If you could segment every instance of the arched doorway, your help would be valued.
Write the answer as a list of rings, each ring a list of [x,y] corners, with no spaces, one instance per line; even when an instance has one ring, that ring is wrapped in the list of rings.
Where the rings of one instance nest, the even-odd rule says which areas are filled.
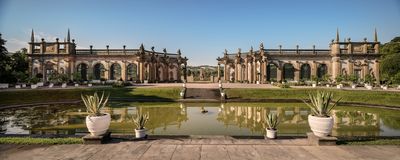
[[[94,79],[99,80],[100,80],[100,79],[105,77],[105,68],[103,64],[99,63],[98,63],[94,66],[93,71],[94,75]]]
[[[311,76],[311,68],[309,64],[303,64],[302,66],[301,64],[300,79],[303,80],[310,80]]]
[[[49,62],[48,61],[45,65],[45,72],[46,76],[45,74],[46,80],[47,81],[49,81],[49,79],[54,72],[54,65],[56,64]]]
[[[269,63],[267,66],[267,75],[266,73],[267,77],[267,81],[276,81],[277,79],[277,71],[278,67],[274,64],[273,63]]]
[[[88,65],[84,63],[80,63],[82,64],[79,64],[77,68],[77,72],[79,75],[81,80],[87,80],[87,73]]]
[[[117,63],[115,63],[111,65],[110,70],[110,80],[120,80],[121,78],[121,66]]]
[[[319,64],[317,70],[317,74],[318,78],[323,78],[323,76],[327,74],[327,65],[325,64]]]
[[[287,81],[291,81],[294,80],[294,69],[293,65],[289,63],[285,63],[283,67],[283,77],[284,75],[283,79]]]
[[[128,65],[127,68],[127,80],[132,81],[136,81],[138,76],[137,67],[137,65],[133,63],[132,63]]]

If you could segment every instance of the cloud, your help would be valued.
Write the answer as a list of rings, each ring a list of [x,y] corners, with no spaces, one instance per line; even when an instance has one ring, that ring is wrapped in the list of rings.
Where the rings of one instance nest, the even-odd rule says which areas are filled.
[[[27,48],[28,46],[28,42],[26,41],[21,40],[13,38],[8,40],[7,41],[5,45],[9,52],[14,52],[20,50],[22,48]]]

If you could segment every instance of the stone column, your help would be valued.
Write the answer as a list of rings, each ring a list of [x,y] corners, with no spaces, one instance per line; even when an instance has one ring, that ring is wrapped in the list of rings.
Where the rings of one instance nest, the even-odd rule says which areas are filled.
[[[121,77],[123,81],[124,81],[128,80],[126,78],[127,73],[127,69],[125,68],[127,68],[126,61],[122,61],[123,63],[123,65],[121,67]]]
[[[373,67],[374,75],[378,84],[379,84],[380,80],[380,62],[377,60],[376,60]]]
[[[265,67],[266,69],[265,65],[265,61],[263,61],[262,60],[260,69],[261,75],[261,81],[260,79],[261,83],[263,83],[265,82]]]
[[[228,67],[226,62],[224,65],[224,81],[226,82],[228,80],[228,76],[226,75],[228,75],[227,70],[228,70],[227,67]]]
[[[234,81],[235,82],[239,81],[238,80],[238,63],[235,63],[234,74],[235,72]]]
[[[109,62],[110,61],[106,61],[106,63],[104,67],[105,68],[104,77],[107,81],[108,80],[110,79],[110,68],[111,70]]]
[[[294,81],[295,81],[299,82],[300,78],[300,62],[297,61],[294,66]]]
[[[247,68],[249,68],[247,60],[245,60],[245,75],[244,80],[248,81],[249,80],[248,75],[249,69]]]
[[[340,57],[333,57],[332,60],[332,69],[331,67],[332,71],[332,79],[334,79],[339,75],[341,74],[340,69]]]
[[[317,67],[318,69],[317,65],[318,65],[316,61],[313,61],[311,65],[311,76],[317,76]]]
[[[73,80],[73,75],[75,72],[75,61],[71,59],[69,60],[70,64],[69,62],[70,72],[69,70],[70,74],[70,80]]]
[[[354,65],[352,61],[350,60],[349,59],[347,64],[348,64],[347,68],[348,66],[348,73],[349,75],[354,74],[354,72],[353,65]]]
[[[218,80],[222,80],[220,78],[220,64],[218,64],[217,69],[217,74]]]
[[[144,71],[143,62],[141,61],[139,61],[139,71],[140,69],[139,75],[139,79],[141,83],[143,83],[144,77]]]
[[[89,82],[93,79],[94,75],[93,74],[93,64],[92,66],[93,62],[91,61],[89,61],[88,66],[87,74],[87,78]]]
[[[277,80],[278,82],[282,80],[282,67],[281,66],[277,66]]]

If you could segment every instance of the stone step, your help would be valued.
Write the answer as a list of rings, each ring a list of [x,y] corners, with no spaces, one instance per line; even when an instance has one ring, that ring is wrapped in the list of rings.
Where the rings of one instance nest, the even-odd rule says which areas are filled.
[[[218,89],[202,88],[187,88],[186,93],[185,99],[218,99],[220,98],[220,94]]]

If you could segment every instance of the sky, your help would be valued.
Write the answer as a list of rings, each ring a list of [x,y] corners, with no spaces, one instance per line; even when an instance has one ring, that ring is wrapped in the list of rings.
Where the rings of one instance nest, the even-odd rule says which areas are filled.
[[[256,50],[262,41],[265,48],[276,48],[280,45],[284,48],[295,48],[296,44],[301,48],[312,48],[312,44],[321,49],[328,49],[330,41],[334,38],[338,27],[341,41],[350,37],[354,41],[362,41],[364,37],[373,40],[373,32],[376,27],[379,41],[385,43],[400,35],[400,0],[282,0],[278,1],[258,0],[136,0],[127,1],[117,0],[66,0],[62,1],[54,0],[0,0],[0,31],[3,39],[7,40],[6,46],[9,51],[13,52],[27,46],[33,28],[37,40],[44,38],[48,41],[54,41],[57,37],[63,40],[66,36],[69,27],[72,37],[77,44],[78,48],[88,48],[92,45],[96,48],[106,48],[106,44],[113,48],[121,48],[125,45],[129,48],[138,48],[142,42],[147,50],[154,46],[156,51],[162,51],[164,47],[169,52],[175,53],[180,48],[183,55],[189,58],[188,65],[217,65],[216,58],[223,55],[223,50],[227,49],[229,53],[237,53],[238,47],[247,52],[252,45]]]

